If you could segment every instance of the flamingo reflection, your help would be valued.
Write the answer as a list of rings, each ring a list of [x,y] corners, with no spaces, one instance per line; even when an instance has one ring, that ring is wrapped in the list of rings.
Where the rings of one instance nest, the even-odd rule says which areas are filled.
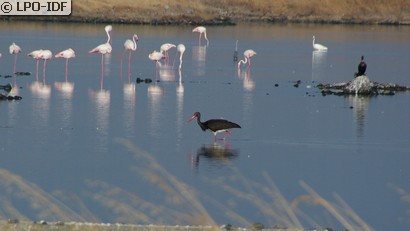
[[[177,127],[176,132],[177,130],[177,137],[180,141],[182,138],[182,131],[184,122],[183,121],[183,115],[184,95],[184,87],[182,81],[182,76],[181,69],[178,70],[179,77],[178,86],[177,84],[176,91],[176,114],[177,122],[176,120]]]
[[[184,92],[184,88],[182,82],[182,75],[181,70],[180,68],[178,72],[179,76],[179,79],[177,89],[176,91],[178,95],[179,94],[183,95]]]
[[[56,89],[61,92],[68,96],[71,96],[74,91],[74,86],[75,86],[73,82],[70,82],[66,81],[64,82],[55,82],[54,85],[55,89]]]
[[[161,65],[159,69],[159,76],[161,81],[175,81],[175,73],[172,66],[167,64],[163,65]]]
[[[194,70],[198,71],[197,72],[196,74],[199,76],[203,76],[205,73],[205,67],[206,55],[207,47],[205,46],[195,46],[193,47],[192,48],[192,57],[194,66]]]
[[[51,89],[50,85],[47,85],[38,81],[35,81],[30,84],[29,83],[29,88],[31,91],[33,95],[39,96],[44,99],[46,99],[50,98],[51,93]]]
[[[155,84],[151,84],[148,88],[148,95],[150,111],[150,134],[156,136],[163,133],[163,131],[161,128],[161,117],[164,113],[161,113],[161,101],[164,90],[159,86],[157,82],[153,83]]]
[[[104,129],[108,127],[109,116],[110,100],[110,91],[104,89],[104,78],[102,75],[100,82],[100,89],[96,90],[89,89],[88,92],[91,99],[91,100],[95,102],[97,116],[95,117],[97,118],[96,123],[96,128],[99,130]]]
[[[230,161],[238,157],[239,155],[239,151],[234,149],[231,149],[229,144],[225,145],[223,145],[216,143],[212,143],[214,144],[204,145],[198,149],[196,155],[192,157],[191,158],[191,166],[194,168],[198,168],[200,163],[201,159],[206,161],[211,167],[215,167],[216,168],[220,166],[224,166],[228,165]]]
[[[248,69],[245,71],[241,72],[240,68],[239,70],[238,68],[238,77],[241,79],[243,79],[243,88],[248,91],[253,91],[255,87],[255,83],[251,78],[251,71],[252,70]]]

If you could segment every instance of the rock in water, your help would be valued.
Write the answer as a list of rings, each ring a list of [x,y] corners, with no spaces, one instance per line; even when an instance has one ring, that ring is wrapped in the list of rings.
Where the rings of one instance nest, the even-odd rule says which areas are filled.
[[[362,75],[353,79],[350,83],[346,88],[345,91],[347,91],[347,93],[354,94],[372,94],[374,90],[375,85],[374,87],[373,81],[372,83],[367,76],[363,75]]]

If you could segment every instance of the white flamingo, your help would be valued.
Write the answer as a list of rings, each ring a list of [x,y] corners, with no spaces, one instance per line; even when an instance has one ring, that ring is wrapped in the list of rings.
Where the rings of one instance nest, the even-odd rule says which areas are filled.
[[[184,53],[186,49],[184,44],[180,44],[177,46],[177,50],[180,54],[180,59],[179,57],[180,62],[179,66],[179,70],[181,70],[182,66],[182,58]]]
[[[166,57],[163,55],[164,54],[155,50],[153,52],[149,54],[148,58],[151,60],[156,62],[156,80],[158,80],[158,69],[160,65],[161,65],[159,61],[162,59],[163,59]]]
[[[43,69],[43,81],[45,85],[45,80],[46,70],[45,72],[46,68],[47,60],[50,60],[52,57],[52,52],[49,50],[41,50],[43,51],[39,54],[39,58],[43,60],[44,60]]]
[[[29,56],[36,60],[36,79],[38,82],[38,69],[39,61],[41,58],[40,56],[43,51],[44,50],[39,49],[41,50],[36,50],[31,52],[26,55]]]
[[[240,68],[240,64],[242,63],[244,64],[248,63],[248,70],[251,66],[251,57],[255,56],[257,54],[254,50],[250,49],[246,50],[245,50],[243,54],[244,54],[244,59],[239,61],[237,65],[238,69]]]
[[[128,61],[128,78],[130,78],[130,64],[131,56],[132,52],[136,50],[137,48],[137,42],[139,39],[137,34],[134,34],[132,40],[128,39],[125,41],[124,46],[124,50],[123,54],[121,58],[121,79],[122,77],[122,71],[123,61],[123,57],[127,50],[128,52],[129,50]]]
[[[91,53],[100,53],[101,55],[101,63],[102,77],[104,74],[104,55],[106,54],[110,54],[112,50],[111,41],[111,36],[110,34],[112,30],[112,26],[111,25],[107,25],[105,28],[105,29],[107,36],[107,42],[98,46],[88,52]]]
[[[327,51],[328,49],[327,47],[321,44],[317,43],[315,43],[315,36],[313,36],[313,42],[312,40],[313,49],[319,51]]]
[[[176,47],[176,45],[174,44],[168,43],[164,43],[166,44],[162,44],[160,48],[160,52],[164,54],[165,56],[165,60],[168,61],[169,57],[168,51],[171,49]]]
[[[16,66],[17,58],[17,54],[22,52],[22,49],[17,45],[13,42],[9,47],[9,52],[11,55],[15,55],[14,60],[14,65],[13,74],[17,73],[16,72]]]
[[[204,37],[207,42],[207,47],[209,44],[209,40],[207,39],[206,28],[203,26],[199,26],[195,28],[191,31],[194,32],[195,32],[199,33],[199,37],[198,42],[199,40],[199,46],[201,43],[201,38],[203,33],[204,35]]]
[[[60,52],[54,56],[56,57],[54,58],[65,58],[66,60],[66,70],[65,68],[66,74],[66,82],[68,79],[68,60],[71,58],[75,58],[75,51],[71,48],[69,48],[65,50]]]

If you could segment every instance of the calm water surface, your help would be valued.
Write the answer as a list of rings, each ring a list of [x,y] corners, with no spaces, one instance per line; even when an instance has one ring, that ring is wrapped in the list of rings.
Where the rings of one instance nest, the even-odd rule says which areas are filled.
[[[323,227],[356,227],[360,224],[350,216],[354,212],[368,225],[376,230],[409,230],[410,160],[410,93],[399,93],[394,96],[362,97],[321,96],[315,85],[320,82],[328,83],[349,81],[355,72],[361,55],[365,55],[368,66],[367,75],[376,82],[410,85],[410,28],[377,26],[257,25],[241,25],[229,27],[208,27],[209,46],[198,45],[198,35],[192,33],[192,27],[113,25],[113,53],[104,59],[104,77],[101,73],[101,56],[87,52],[107,40],[103,24],[70,24],[1,22],[0,85],[10,83],[15,87],[12,94],[23,96],[22,101],[0,101],[0,189],[1,217],[37,220],[48,220],[171,224],[228,224],[247,226],[257,221],[267,226],[318,228]],[[148,54],[167,42],[176,44],[183,43],[186,47],[181,72],[171,66],[177,50],[171,50],[169,64],[159,69],[159,83],[135,84],[136,77],[156,79],[155,63],[148,59]],[[195,111],[200,111],[204,120],[215,118],[226,118],[241,125],[243,129],[236,129],[226,142],[213,142],[212,132],[203,133],[195,123],[184,125]],[[37,80],[35,60],[25,55],[33,50],[48,49],[56,53],[70,47],[76,51],[76,58],[69,61],[69,72],[66,80],[64,58],[48,60],[45,75],[41,61]],[[130,77],[127,72],[127,55],[121,72],[120,60],[123,53],[123,43],[135,33],[139,35],[138,48],[132,55]],[[244,67],[238,74],[233,57],[236,39],[240,59],[244,50],[252,49],[257,52],[249,72]],[[13,57],[8,54],[8,46],[15,41],[24,51],[17,58],[17,71],[32,72],[31,76],[3,77],[13,72]],[[312,35],[317,42],[330,47],[327,53],[312,53]],[[328,201],[349,224],[335,218],[324,201]],[[298,88],[292,86],[297,79],[302,81]],[[294,217],[287,206],[293,206]]]

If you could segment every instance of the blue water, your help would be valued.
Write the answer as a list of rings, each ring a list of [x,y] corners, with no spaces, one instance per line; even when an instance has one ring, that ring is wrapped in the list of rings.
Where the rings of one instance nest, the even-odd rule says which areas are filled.
[[[231,224],[245,227],[259,221],[266,226],[294,227],[300,224],[305,228],[332,227],[339,229],[346,226],[333,216],[317,199],[318,195],[335,206],[341,214],[357,228],[357,224],[342,207],[344,202],[367,224],[375,230],[406,230],[410,229],[409,197],[410,111],[408,105],[410,94],[404,91],[393,96],[361,97],[322,96],[315,84],[349,81],[356,70],[360,56],[364,54],[368,67],[367,74],[372,81],[409,85],[410,27],[321,25],[274,25],[266,24],[208,27],[209,46],[199,46],[197,34],[191,33],[193,27],[113,25],[113,53],[104,59],[104,77],[101,72],[101,56],[87,52],[106,40],[103,24],[78,24],[1,22],[0,85],[10,83],[15,87],[12,94],[24,97],[19,101],[0,101],[0,172],[1,218],[12,218],[56,221],[121,222],[143,224]],[[233,129],[226,142],[214,142],[212,132],[203,133],[196,123],[184,124],[197,111],[201,112],[203,121],[212,118],[225,118],[241,125],[242,129]],[[172,66],[176,50],[170,50],[169,66],[161,66],[157,84],[155,64],[147,55],[167,42],[176,44],[183,43],[186,47],[181,72]],[[36,82],[36,62],[25,54],[38,49],[49,49],[55,54],[70,47],[76,51],[76,58],[69,60],[68,80],[65,79],[65,60],[53,58],[47,62],[45,76],[41,60]],[[123,53],[123,43],[135,33],[139,35],[138,48],[132,55],[131,75],[128,80],[126,54],[121,75],[120,59]],[[239,74],[233,61],[236,39],[240,60],[245,49],[252,49],[257,52],[249,72],[243,66]],[[24,50],[17,58],[17,71],[31,72],[31,76],[3,77],[13,73],[13,57],[8,54],[8,46],[14,41]],[[330,47],[327,53],[312,52],[312,35],[317,42]],[[293,207],[297,221],[291,219],[283,206],[283,201],[298,206]],[[136,78],[155,80],[152,84],[136,83]],[[296,80],[302,80],[298,88],[293,86]]]

